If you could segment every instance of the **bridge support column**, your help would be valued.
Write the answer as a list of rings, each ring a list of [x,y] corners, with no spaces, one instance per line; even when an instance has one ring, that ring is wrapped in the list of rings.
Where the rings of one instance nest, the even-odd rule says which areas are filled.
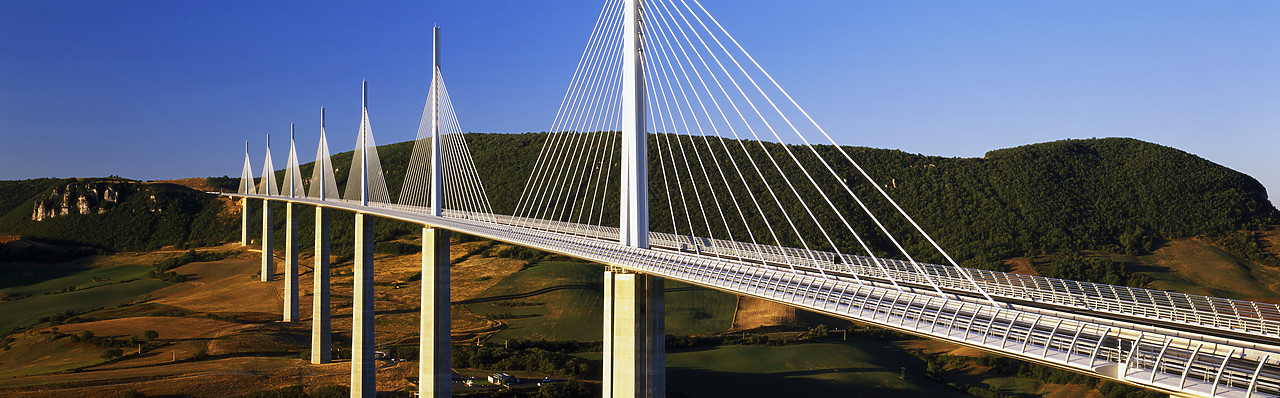
[[[665,339],[663,279],[614,269],[605,271],[604,306],[604,345],[603,396],[611,398],[634,397],[665,397]]]
[[[249,199],[244,197],[241,201],[242,220],[241,239],[242,246],[249,246],[249,229],[250,231],[249,222]]]
[[[422,270],[419,369],[419,391],[421,397],[451,397],[452,372],[451,367],[450,302],[450,277],[449,230],[434,228],[423,228],[422,257]]]
[[[298,257],[298,234],[295,204],[286,202],[286,235],[283,306],[283,322],[291,322],[298,320],[299,316]]]
[[[261,281],[272,281],[274,273],[274,262],[272,240],[272,228],[273,220],[272,213],[269,201],[263,199],[263,214],[262,247],[260,278]]]
[[[355,217],[355,259],[354,270],[352,351],[350,392],[352,397],[374,397],[376,393],[375,362],[373,357],[375,349],[374,338],[374,327],[373,232],[366,223],[365,214],[357,213]]]
[[[322,207],[316,207],[315,214],[315,236],[313,278],[311,363],[316,364],[329,363],[332,359],[331,345],[332,346],[330,302],[330,239],[328,210]]]

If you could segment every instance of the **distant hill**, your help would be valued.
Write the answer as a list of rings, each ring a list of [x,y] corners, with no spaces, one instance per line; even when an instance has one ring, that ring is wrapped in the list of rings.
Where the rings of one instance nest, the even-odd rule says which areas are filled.
[[[1177,149],[1123,137],[1047,142],[991,151],[982,158],[949,158],[911,154],[896,150],[844,147],[955,259],[971,266],[995,267],[1001,259],[1067,250],[1102,250],[1135,253],[1147,252],[1162,240],[1204,235],[1220,235],[1239,230],[1259,230],[1280,220],[1262,185],[1251,177]],[[68,241],[119,250],[194,241],[206,243],[236,239],[238,208],[226,209],[215,199],[188,188],[129,183],[138,194],[130,194],[117,212],[32,221],[35,202],[75,180],[0,181],[0,234]],[[467,134],[467,141],[496,212],[511,213],[547,134],[473,134]],[[412,151],[412,140],[378,147],[391,197],[396,200],[404,178],[405,168]],[[664,195],[651,190],[652,228],[656,231],[670,230]],[[928,243],[908,232],[906,224],[890,228],[913,253],[930,253]],[[388,239],[415,230],[410,224],[380,220],[375,229],[379,239]],[[856,226],[883,255],[897,252],[867,221]],[[344,190],[353,152],[347,151],[332,155],[340,190]],[[857,193],[880,215],[896,213],[888,204],[877,201],[871,187],[862,184]],[[233,191],[240,185],[237,177],[210,177],[204,186]],[[350,240],[350,223],[336,222],[333,231],[336,241]],[[276,233],[283,239],[283,205],[276,205]],[[837,172],[851,181],[862,178],[848,167],[837,166]],[[849,197],[834,197],[839,206],[856,207]],[[824,155],[839,156],[831,146],[817,146]],[[309,223],[313,213],[302,211],[298,222]],[[303,176],[311,175],[312,162],[301,166]],[[811,157],[800,157],[814,169],[820,168]],[[782,144],[768,144],[768,151],[782,151]],[[340,243],[334,247],[339,255],[350,250]],[[604,205],[616,212],[616,197]],[[848,236],[835,236],[837,242],[852,242]],[[822,188],[827,192],[840,191],[834,184]],[[308,240],[309,229],[303,227],[301,239]],[[925,256],[926,261],[943,261],[936,256]],[[259,209],[251,212],[256,227]],[[654,156],[650,170],[659,170]],[[606,224],[617,217],[605,216]],[[276,178],[283,181],[283,169]]]
[[[1262,230],[1265,225],[1280,223],[1280,217],[1257,179],[1178,149],[1129,138],[1104,138],[1048,142],[994,150],[982,158],[950,158],[912,154],[896,150],[844,147],[952,256],[973,266],[994,266],[1000,259],[1065,250],[1105,250],[1122,253],[1149,252],[1159,241],[1201,235],[1219,235],[1238,230]],[[468,143],[495,211],[509,214],[515,206],[547,134],[543,133],[501,134],[467,134]],[[413,141],[379,146],[389,191],[395,201],[406,170],[387,166],[408,164]],[[664,195],[655,189],[650,192],[652,230],[670,230]],[[932,253],[927,243],[909,231],[904,223],[893,231],[913,253]],[[854,189],[880,216],[896,213],[887,203],[878,202],[872,188],[863,183]],[[862,223],[859,234],[870,237],[882,255],[897,252],[869,223]],[[352,151],[332,155],[340,188],[345,187]],[[837,172],[850,181],[863,178],[853,169],[837,166]],[[817,146],[828,159],[840,157],[833,146]],[[606,223],[616,222],[616,199],[604,206],[615,209],[603,218]],[[834,199],[842,208],[857,206],[847,197]],[[812,171],[822,168],[812,158],[801,157]],[[651,174],[659,170],[656,157],[651,155]],[[310,176],[311,163],[301,165],[302,175]],[[833,184],[823,187],[826,193],[841,191]],[[781,144],[770,144],[768,150],[781,152]],[[836,236],[836,242],[851,242],[848,236]],[[225,183],[235,188],[239,180],[232,178]],[[650,154],[658,151],[651,140]],[[928,261],[943,261],[935,255]]]
[[[179,185],[164,183],[147,183],[117,178],[70,178],[0,182],[0,233],[71,246],[85,246],[105,251],[146,250],[172,245],[211,245],[228,240],[238,228],[226,212],[225,200]],[[0,253],[13,252],[0,247]]]

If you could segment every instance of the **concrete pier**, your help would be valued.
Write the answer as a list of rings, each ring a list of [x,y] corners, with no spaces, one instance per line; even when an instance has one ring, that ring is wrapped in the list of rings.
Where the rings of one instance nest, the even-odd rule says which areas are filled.
[[[331,345],[332,347],[330,300],[330,239],[328,210],[317,206],[315,213],[315,237],[313,279],[311,362],[315,364],[322,364],[331,362],[332,358]]]
[[[450,231],[434,228],[423,228],[422,259],[419,371],[420,397],[451,397],[451,382],[452,378],[451,365],[450,306],[450,258],[449,249]]]
[[[665,397],[665,339],[663,279],[614,269],[605,272],[604,343],[603,396],[612,398],[655,397]]]
[[[374,397],[376,393],[374,350],[374,305],[373,262],[374,258],[373,247],[373,232],[366,223],[365,214],[357,213],[355,217],[355,241],[353,307],[352,321],[353,325],[352,340],[351,377],[350,389],[351,397]]]
[[[273,219],[270,204],[265,198],[263,201],[263,210],[262,251],[260,277],[261,281],[272,281],[274,273],[274,264],[272,240],[272,229]]]
[[[241,200],[242,221],[241,236],[241,242],[242,246],[249,246],[249,229],[250,231],[249,222],[249,199],[243,197]]]
[[[299,295],[298,276],[299,270],[298,233],[295,204],[286,202],[286,237],[284,277],[283,312],[282,321],[289,322],[299,320]]]

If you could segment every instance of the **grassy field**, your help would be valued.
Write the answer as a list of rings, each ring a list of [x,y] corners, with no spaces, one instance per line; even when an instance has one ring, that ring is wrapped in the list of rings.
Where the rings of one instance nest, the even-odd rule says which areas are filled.
[[[668,393],[674,396],[712,397],[785,396],[800,393],[818,396],[965,396],[946,386],[922,377],[923,364],[891,343],[868,341],[857,344],[831,343],[800,344],[785,346],[723,346],[710,349],[667,352],[667,375]],[[902,366],[907,369],[905,378],[900,378]]]
[[[77,311],[102,307],[109,307],[130,302],[143,295],[170,285],[161,281],[149,279],[141,279],[128,282],[101,286],[59,294],[34,296],[24,299],[0,303],[0,330],[7,330],[13,327],[35,324],[39,318],[70,310]]]
[[[138,265],[121,265],[117,266],[83,268],[67,275],[27,285],[0,289],[0,293],[12,295],[30,295],[35,296],[47,293],[55,293],[70,287],[80,289],[116,283],[121,281],[144,278],[153,267]]]
[[[492,337],[495,341],[514,339],[599,340],[601,336],[603,268],[599,265],[563,262],[543,262],[505,278],[476,297],[466,308],[477,314],[503,320],[510,326]],[[667,333],[681,335],[720,332],[727,329],[732,320],[736,300],[735,296],[687,284],[669,281],[665,287]]]
[[[106,349],[81,343],[73,343],[67,338],[54,339],[53,333],[45,331],[41,333],[26,333],[18,336],[16,341],[10,345],[10,349],[0,352],[0,379],[22,376],[49,373],[87,366],[103,362],[101,355]]]
[[[1146,273],[1153,281],[1150,288],[1230,298],[1247,299],[1275,298],[1280,292],[1280,270],[1240,259],[1211,245],[1192,239],[1184,239],[1170,242],[1150,255],[1138,257],[1140,261],[1156,272]]]

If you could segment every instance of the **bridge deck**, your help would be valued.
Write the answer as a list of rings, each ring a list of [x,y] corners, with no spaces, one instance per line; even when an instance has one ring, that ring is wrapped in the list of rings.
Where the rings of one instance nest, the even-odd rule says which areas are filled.
[[[538,221],[486,214],[447,212],[444,217],[429,216],[419,207],[382,204],[362,206],[354,202],[237,194],[232,196],[293,202],[330,207],[423,224],[545,250],[631,270],[791,305],[796,307],[995,352],[1020,359],[1078,371],[1173,393],[1231,397],[1280,396],[1280,368],[1267,359],[1280,357],[1275,345],[1248,342],[1168,327],[1155,327],[1094,316],[1112,311],[1127,315],[1203,321],[1206,327],[1237,331],[1273,332],[1273,318],[1260,311],[1232,313],[1236,321],[1220,322],[1227,308],[1239,308],[1240,302],[1169,293],[1168,302],[1183,300],[1167,309],[1152,298],[1143,310],[1114,305],[1124,294],[1094,297],[1089,292],[1138,292],[1147,297],[1160,297],[1164,292],[1116,288],[1093,284],[1072,285],[1056,279],[1002,277],[996,273],[975,274],[975,279],[996,296],[1051,303],[1063,307],[1061,311],[1012,305],[997,307],[972,297],[956,296],[918,288],[924,276],[910,274],[911,265],[899,262],[887,269],[897,280],[914,282],[915,288],[896,289],[883,282],[863,279],[876,276],[868,259],[845,255],[846,263],[822,262],[827,254],[774,247],[656,234],[653,242],[660,250],[625,247],[609,239],[607,228]],[[936,273],[930,275],[934,282],[963,292],[962,284],[938,265],[931,265]],[[1177,318],[1182,310],[1199,311],[1189,318]],[[749,252],[766,253],[749,262]],[[1259,315],[1256,323],[1239,319]]]

